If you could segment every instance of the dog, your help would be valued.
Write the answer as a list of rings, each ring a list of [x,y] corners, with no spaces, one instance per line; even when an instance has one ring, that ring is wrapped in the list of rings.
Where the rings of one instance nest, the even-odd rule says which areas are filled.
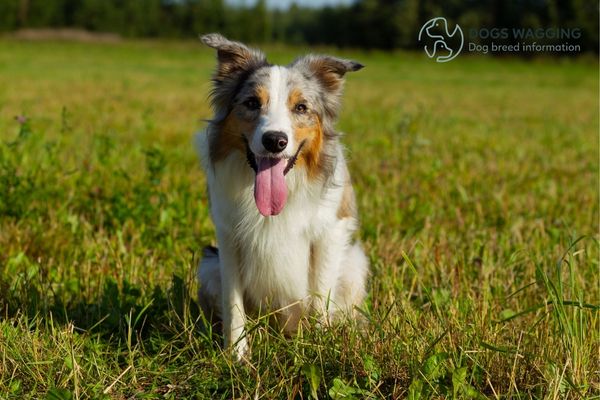
[[[273,311],[284,332],[292,334],[307,315],[315,315],[320,323],[326,324],[341,316],[350,316],[365,298],[369,263],[360,243],[352,238],[357,228],[357,208],[343,149],[334,125],[339,109],[345,74],[363,68],[358,62],[328,56],[308,55],[297,59],[287,66],[271,65],[262,52],[217,34],[208,34],[201,37],[202,42],[217,51],[217,65],[210,97],[214,114],[205,131],[197,135],[196,144],[207,179],[211,217],[215,225],[218,248],[206,248],[198,269],[199,301],[205,315],[211,315],[221,322],[225,344],[238,359],[243,359],[248,351],[248,341],[244,331],[247,315],[254,315],[266,309]]]

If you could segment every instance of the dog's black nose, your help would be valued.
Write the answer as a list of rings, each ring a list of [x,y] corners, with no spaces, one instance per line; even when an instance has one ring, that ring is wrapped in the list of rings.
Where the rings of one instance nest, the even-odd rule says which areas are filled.
[[[268,131],[263,134],[262,139],[262,143],[266,150],[273,153],[278,153],[284,150],[288,143],[288,138],[286,134],[282,132],[278,131]]]

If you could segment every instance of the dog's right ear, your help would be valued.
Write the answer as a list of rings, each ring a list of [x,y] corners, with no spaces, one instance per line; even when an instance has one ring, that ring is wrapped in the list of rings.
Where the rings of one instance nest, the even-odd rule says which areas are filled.
[[[268,63],[264,54],[257,50],[249,48],[240,42],[232,41],[217,33],[211,33],[201,36],[201,41],[208,46],[217,50],[218,66],[214,77],[215,83],[218,85],[231,80],[238,80],[242,74],[246,74]]]

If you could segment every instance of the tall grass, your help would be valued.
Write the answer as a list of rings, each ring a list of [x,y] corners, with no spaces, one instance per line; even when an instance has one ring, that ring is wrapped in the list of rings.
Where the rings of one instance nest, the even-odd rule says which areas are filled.
[[[249,364],[235,363],[221,348],[221,338],[206,325],[195,301],[194,271],[202,246],[214,243],[203,177],[191,145],[191,134],[210,116],[206,99],[213,54],[193,44],[134,42],[108,45],[0,41],[0,216],[0,398],[414,398],[591,398],[599,396],[598,175],[598,63],[588,61],[487,59],[462,57],[442,67],[414,54],[341,53],[364,62],[368,68],[349,77],[340,126],[344,133],[362,219],[360,233],[372,263],[368,300],[361,309],[365,322],[303,329],[295,338],[286,338],[263,318],[248,323],[252,352]],[[274,61],[285,62],[302,49],[273,48]]]

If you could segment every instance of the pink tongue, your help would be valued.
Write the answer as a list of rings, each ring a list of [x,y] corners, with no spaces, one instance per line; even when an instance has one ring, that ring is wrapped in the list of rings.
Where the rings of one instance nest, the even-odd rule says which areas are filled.
[[[281,212],[285,204],[287,197],[287,188],[284,175],[284,170],[287,163],[285,159],[262,157],[257,157],[257,162],[258,170],[256,174],[254,193],[256,204],[260,213],[265,216],[276,215]]]

